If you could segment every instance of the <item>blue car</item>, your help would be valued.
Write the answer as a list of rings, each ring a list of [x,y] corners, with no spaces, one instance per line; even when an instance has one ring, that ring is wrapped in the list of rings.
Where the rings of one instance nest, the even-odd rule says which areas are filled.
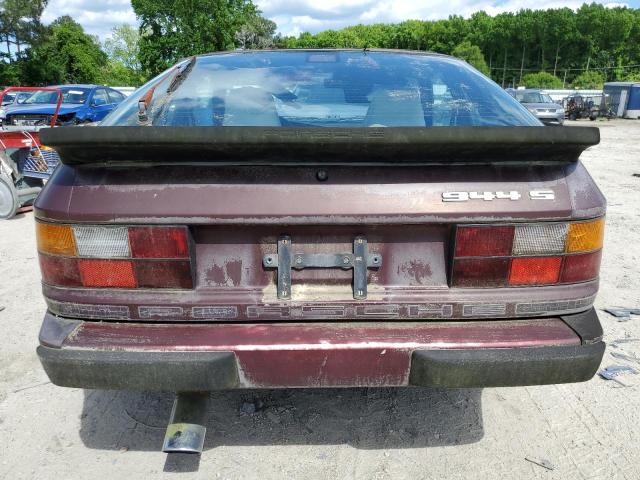
[[[61,89],[63,96],[63,101],[59,111],[57,125],[75,125],[100,121],[119,104],[125,99],[124,95],[116,90],[111,88],[93,85],[66,85],[52,87]],[[38,91],[25,100],[22,104],[5,107],[3,122],[5,126],[27,127],[48,126],[55,112],[58,99],[58,93],[49,91]]]

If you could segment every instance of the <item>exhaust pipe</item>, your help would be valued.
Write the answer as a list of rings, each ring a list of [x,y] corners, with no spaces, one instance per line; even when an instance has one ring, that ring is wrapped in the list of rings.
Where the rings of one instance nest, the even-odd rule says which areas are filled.
[[[166,453],[185,453],[200,454],[203,450],[206,432],[206,420],[210,393],[206,392],[178,392],[174,402],[170,419],[165,435],[162,451]]]

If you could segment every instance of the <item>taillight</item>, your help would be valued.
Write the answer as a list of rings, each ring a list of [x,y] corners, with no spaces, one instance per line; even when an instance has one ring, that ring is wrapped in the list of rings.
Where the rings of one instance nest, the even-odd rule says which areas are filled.
[[[597,279],[599,272],[604,233],[604,218],[594,220],[569,223],[551,223],[487,226],[459,226],[456,230],[456,237],[452,273],[452,287],[484,287],[550,285],[565,283],[577,283]]]
[[[194,285],[189,231],[187,227],[165,226],[144,227],[132,226],[110,226],[60,225],[37,222],[36,227],[38,249],[43,280],[46,284],[69,287],[104,288],[159,288],[192,289]]]

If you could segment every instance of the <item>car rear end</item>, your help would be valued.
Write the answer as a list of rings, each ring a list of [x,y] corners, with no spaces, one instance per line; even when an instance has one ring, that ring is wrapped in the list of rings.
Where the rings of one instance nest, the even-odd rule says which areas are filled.
[[[39,357],[54,384],[72,387],[164,390],[185,392],[233,388],[388,386],[426,385],[448,387],[508,386],[585,381],[594,375],[604,352],[601,328],[594,310],[604,230],[605,200],[578,158],[582,150],[598,142],[598,129],[542,129],[515,100],[512,106],[525,120],[505,124],[454,125],[453,118],[469,120],[468,107],[441,83],[430,90],[432,110],[421,125],[385,125],[387,113],[371,112],[380,89],[370,88],[366,99],[345,88],[347,101],[330,92],[333,115],[324,115],[305,94],[310,110],[303,115],[282,92],[271,93],[279,126],[266,121],[268,108],[255,109],[263,125],[229,126],[233,88],[227,92],[225,110],[217,110],[217,97],[208,106],[222,124],[181,126],[153,123],[154,94],[177,91],[189,72],[184,64],[117,109],[111,120],[130,107],[139,126],[104,125],[93,129],[57,129],[46,133],[45,143],[57,147],[63,162],[36,203],[38,247],[47,310],[40,335]],[[310,52],[301,57],[305,62],[325,66],[342,55],[369,68],[384,64],[385,58],[360,52]],[[403,91],[394,86],[387,102],[408,117],[407,95],[427,95],[412,84]],[[163,118],[186,119],[177,96],[162,99]],[[254,53],[231,57],[256,61],[271,58],[274,64],[289,59]],[[322,88],[344,88],[344,79],[328,78],[323,69]],[[346,125],[299,125],[312,117],[328,124],[339,117]],[[290,65],[285,78],[308,82],[309,71],[292,79]],[[187,112],[192,119],[200,114],[190,98]],[[449,125],[419,129],[445,117]],[[349,126],[358,115],[367,128]],[[435,59],[461,69],[459,61]]]

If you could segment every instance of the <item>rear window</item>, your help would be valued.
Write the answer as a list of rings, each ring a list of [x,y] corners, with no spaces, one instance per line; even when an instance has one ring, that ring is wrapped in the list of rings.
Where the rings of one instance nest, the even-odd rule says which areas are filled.
[[[153,80],[129,97],[101,123],[105,126],[135,126],[140,124],[158,126],[368,127],[499,126],[539,126],[539,122],[517,101],[493,82],[465,63],[448,57],[423,54],[353,51],[283,51],[279,52],[237,52],[199,57],[191,66],[187,60]],[[140,99],[147,99],[147,118],[139,117],[138,106]]]

